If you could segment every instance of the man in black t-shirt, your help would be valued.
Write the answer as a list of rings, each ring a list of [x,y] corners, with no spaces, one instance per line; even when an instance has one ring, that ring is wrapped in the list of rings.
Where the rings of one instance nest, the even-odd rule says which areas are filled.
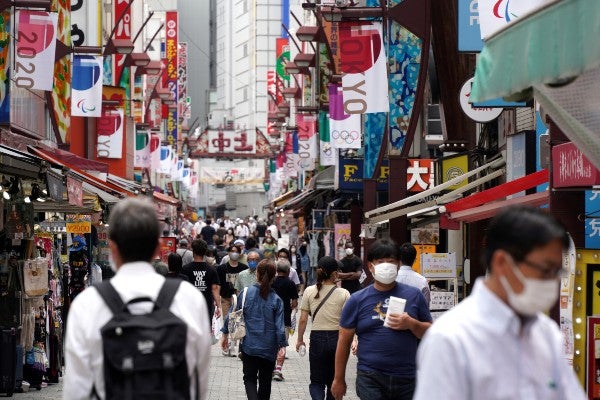
[[[208,248],[206,242],[201,239],[197,239],[192,242],[192,249],[194,258],[193,262],[188,264],[183,267],[183,273],[187,276],[189,281],[203,294],[206,301],[209,312],[209,322],[212,327],[212,318],[215,312],[214,303],[220,304],[220,281],[216,269],[210,266],[203,260]]]
[[[345,245],[345,256],[340,260],[342,267],[338,275],[338,276],[341,281],[342,288],[348,290],[351,294],[361,289],[360,281],[359,280],[363,270],[363,264],[361,259],[354,254],[353,242],[348,241]]]
[[[200,232],[200,238],[204,240],[205,241],[207,245],[214,245],[214,236],[216,233],[216,231],[214,227],[212,227],[212,220],[207,218],[206,222],[206,226],[203,227]]]
[[[235,245],[231,245],[228,249],[229,260],[225,263],[218,266],[217,269],[218,276],[221,283],[220,289],[221,303],[220,302],[223,318],[226,317],[231,307],[233,294],[236,294],[235,287],[235,283],[240,272],[249,268],[246,264],[239,262],[240,255],[240,251],[239,247]]]
[[[290,262],[287,260],[278,260],[276,264],[277,270],[277,275],[275,280],[272,285],[272,288],[283,301],[284,313],[284,324],[286,328],[286,340],[289,334],[290,328],[293,328],[291,318],[292,310],[297,308],[298,302],[298,294],[296,286],[289,278],[290,266]],[[276,361],[276,366],[273,372],[273,379],[277,381],[283,381],[284,379],[281,370],[285,360],[286,348],[282,347],[278,353]]]

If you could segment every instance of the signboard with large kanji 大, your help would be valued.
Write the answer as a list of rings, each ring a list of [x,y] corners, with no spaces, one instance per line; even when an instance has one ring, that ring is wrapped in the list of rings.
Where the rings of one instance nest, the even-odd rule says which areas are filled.
[[[196,141],[189,141],[192,158],[223,158],[270,158],[275,156],[275,150],[260,129],[219,129],[206,130],[200,135]]]

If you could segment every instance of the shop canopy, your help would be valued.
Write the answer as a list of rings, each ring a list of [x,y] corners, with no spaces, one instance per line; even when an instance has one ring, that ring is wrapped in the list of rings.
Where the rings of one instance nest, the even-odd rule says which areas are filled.
[[[39,147],[47,153],[53,156],[58,159],[65,161],[81,170],[90,172],[107,174],[109,169],[109,164],[98,161],[88,159],[67,151],[55,148],[40,144]]]
[[[451,228],[451,223],[446,224],[446,222],[472,222],[493,217],[499,211],[506,207],[513,205],[519,205],[540,206],[548,203],[549,196],[547,191],[515,197],[507,199],[508,197],[548,182],[549,178],[548,170],[545,169],[537,172],[471,195],[447,204],[442,209],[445,218],[441,218],[441,228]]]
[[[388,205],[380,207],[365,213],[368,224],[375,224],[387,222],[390,219],[412,214],[411,216],[417,216],[422,212],[429,212],[449,202],[461,197],[463,193],[476,188],[482,184],[504,175],[505,171],[504,167],[505,163],[503,158],[498,158],[484,165],[441,184],[414,195]],[[445,194],[441,194],[441,192],[464,181],[465,180],[478,174],[485,174],[485,175]]]
[[[293,190],[294,191],[289,191],[277,197],[270,202],[271,207],[274,208],[279,208],[289,200],[293,198],[297,191]]]
[[[600,169],[600,114],[600,47],[597,43],[600,32],[600,0],[563,0],[554,2],[527,16],[520,18],[486,40],[484,47],[478,58],[475,76],[470,96],[472,101],[477,102],[502,97],[515,99],[535,97],[545,111],[568,138],[576,144],[595,167]]]
[[[43,160],[38,157],[12,149],[6,146],[0,145],[0,173],[22,177],[34,178],[38,178],[41,172]]]

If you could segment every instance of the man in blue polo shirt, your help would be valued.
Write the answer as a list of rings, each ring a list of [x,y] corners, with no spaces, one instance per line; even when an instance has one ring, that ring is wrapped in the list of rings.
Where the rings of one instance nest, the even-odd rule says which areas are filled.
[[[415,389],[416,365],[416,354],[419,341],[431,324],[432,319],[425,299],[421,291],[411,286],[396,282],[399,266],[399,248],[392,240],[382,239],[376,241],[369,250],[367,258],[369,267],[375,280],[373,284],[351,295],[343,308],[340,320],[340,329],[335,362],[335,375],[332,387],[332,392],[336,400],[342,399],[346,391],[345,372],[354,334],[358,336],[358,359],[356,385],[356,390],[360,399],[397,400],[411,400]],[[406,300],[404,313],[388,315],[388,326],[383,326],[391,295]]]

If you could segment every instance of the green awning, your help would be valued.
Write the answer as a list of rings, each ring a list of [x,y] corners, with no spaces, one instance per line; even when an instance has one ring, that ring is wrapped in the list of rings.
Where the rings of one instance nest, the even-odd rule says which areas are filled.
[[[584,71],[600,66],[600,46],[597,41],[600,36],[600,0],[562,0],[546,7],[531,15],[523,17],[487,40],[477,62],[476,71],[471,93],[471,101],[483,101],[500,97],[506,97],[523,91],[533,86],[558,82],[580,75]]]

